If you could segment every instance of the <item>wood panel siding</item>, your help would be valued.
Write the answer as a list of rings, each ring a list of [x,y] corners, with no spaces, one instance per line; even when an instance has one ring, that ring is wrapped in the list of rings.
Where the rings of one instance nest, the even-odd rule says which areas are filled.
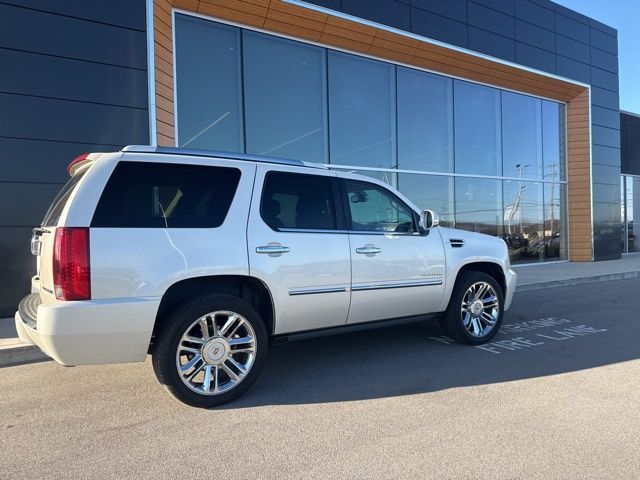
[[[571,261],[589,261],[593,260],[591,205],[591,153],[589,92],[587,88],[569,81],[551,77],[404,35],[277,0],[154,0],[154,30],[157,144],[170,146],[175,144],[173,87],[172,8],[181,9],[243,26],[259,28],[271,32],[375,57],[521,92],[567,102],[568,184],[569,252]]]

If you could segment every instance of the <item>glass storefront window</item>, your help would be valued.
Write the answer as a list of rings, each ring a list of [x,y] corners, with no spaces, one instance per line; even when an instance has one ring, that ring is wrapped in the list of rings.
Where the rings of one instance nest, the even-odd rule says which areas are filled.
[[[244,91],[246,119],[246,152],[321,163],[328,163],[325,59],[326,51],[322,48],[268,35],[244,30],[243,37]]]
[[[244,151],[242,100],[241,96],[240,29],[185,15],[176,14],[175,19],[176,45],[176,60],[177,122],[178,145],[182,147],[232,151]]]
[[[500,90],[493,88],[462,81],[454,80],[455,138],[455,173],[474,174],[496,176],[502,176],[502,149],[500,107]]]
[[[400,191],[411,200],[422,210],[429,209],[435,211],[440,217],[440,221],[441,225],[452,227],[454,226],[454,177],[433,175],[409,174],[399,174],[398,186]]]
[[[622,226],[621,230],[622,236],[623,253],[627,253],[640,252],[640,227],[634,228],[638,215],[636,212],[640,212],[640,177],[626,176],[622,176]]]
[[[504,239],[508,246],[512,261],[528,262],[544,260],[545,243],[544,238],[544,225],[543,188],[541,183],[536,182],[510,181],[503,182],[504,206]]]
[[[453,172],[453,84],[452,79],[404,67],[398,67],[397,74],[398,130],[398,169],[440,172]]]
[[[390,64],[330,50],[328,54],[330,148],[330,163],[377,168],[396,168],[396,135],[395,76],[394,67]]]
[[[245,152],[330,164],[335,169],[352,170],[396,187],[421,209],[436,210],[443,225],[504,237],[514,262],[566,259],[568,255],[566,217],[566,134],[565,105],[555,102],[343,52],[176,13],[176,121],[179,146]],[[622,242],[631,251],[640,249],[633,232],[633,211],[640,211],[640,179],[628,178],[623,189],[626,220],[621,230]],[[426,172],[401,174],[398,170]]]
[[[456,228],[478,232],[494,236],[503,236],[503,219],[502,182],[497,180],[477,178],[455,177],[455,220]]]
[[[541,179],[543,174],[542,153],[542,137],[541,100],[529,96],[503,91],[502,96],[502,125],[503,147],[503,176],[508,177],[534,179]]]
[[[566,136],[565,131],[565,106],[558,103],[546,100],[541,100],[542,104],[542,130],[543,152],[544,179],[550,181],[566,180],[566,168],[565,155],[566,147],[565,140]]]

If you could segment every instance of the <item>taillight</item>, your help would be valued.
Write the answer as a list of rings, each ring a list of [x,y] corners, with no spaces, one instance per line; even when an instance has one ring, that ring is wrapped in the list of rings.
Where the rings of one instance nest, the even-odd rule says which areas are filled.
[[[89,240],[89,228],[71,227],[58,227],[55,233],[53,263],[54,292],[57,299],[62,300],[86,300],[91,298]]]

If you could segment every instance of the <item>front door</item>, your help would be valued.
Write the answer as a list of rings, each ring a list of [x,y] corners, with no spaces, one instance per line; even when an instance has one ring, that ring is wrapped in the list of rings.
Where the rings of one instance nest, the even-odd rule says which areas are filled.
[[[337,206],[340,201],[336,173],[319,169],[310,174],[311,168],[280,166],[274,171],[264,164],[258,166],[255,183],[248,232],[250,274],[262,280],[270,290],[275,308],[275,334],[286,333],[341,325],[345,324],[349,307],[351,274],[350,265],[349,239],[344,227],[342,209]]]
[[[381,185],[357,180],[345,179],[343,191],[347,221],[350,225],[349,233],[351,249],[352,267],[351,303],[347,323],[354,323],[416,315],[432,312],[438,308],[444,292],[444,252],[440,235],[435,231],[420,232],[417,214],[392,192]]]

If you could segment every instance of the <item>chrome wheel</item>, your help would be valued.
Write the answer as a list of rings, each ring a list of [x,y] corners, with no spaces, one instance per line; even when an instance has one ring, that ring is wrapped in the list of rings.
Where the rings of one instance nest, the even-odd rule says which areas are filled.
[[[493,286],[484,281],[479,281],[471,285],[464,294],[461,307],[461,316],[464,328],[469,335],[476,338],[482,338],[490,334],[495,326],[500,314],[500,308],[498,296]]]
[[[186,330],[179,342],[176,353],[176,367],[180,378],[185,385],[197,393],[207,395],[217,395],[227,392],[239,384],[249,373],[256,357],[257,348],[256,337],[253,327],[243,316],[231,311],[215,311],[198,318]]]

